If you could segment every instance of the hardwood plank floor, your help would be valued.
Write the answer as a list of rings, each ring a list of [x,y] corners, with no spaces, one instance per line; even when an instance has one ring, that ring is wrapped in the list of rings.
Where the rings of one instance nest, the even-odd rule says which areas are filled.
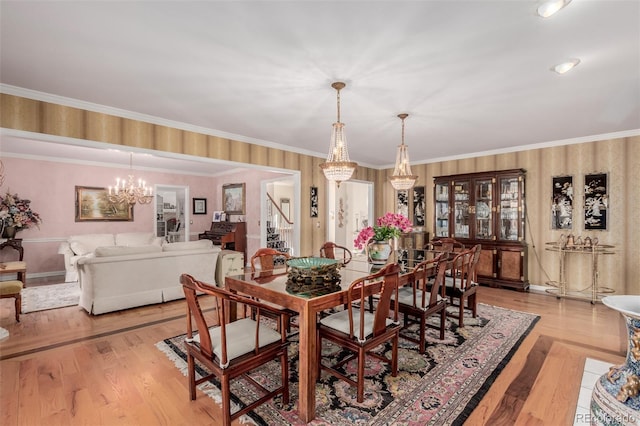
[[[201,393],[196,401],[189,401],[187,380],[154,345],[160,340],[185,332],[185,302],[177,301],[91,317],[78,306],[21,315],[21,323],[15,323],[11,299],[2,299],[0,325],[10,331],[10,337],[0,342],[0,410],[3,425],[130,425],[219,424],[219,408]],[[567,299],[558,300],[550,295],[480,287],[479,302],[540,315],[541,319],[520,347],[466,423],[470,425],[572,425],[575,421],[575,411],[585,359],[589,357],[620,365],[626,356],[626,329],[620,314],[602,305]]]

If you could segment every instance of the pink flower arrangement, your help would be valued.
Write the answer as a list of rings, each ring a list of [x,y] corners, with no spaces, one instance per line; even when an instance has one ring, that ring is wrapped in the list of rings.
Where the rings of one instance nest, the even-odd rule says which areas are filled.
[[[387,213],[383,216],[378,218],[375,226],[371,226],[361,229],[357,237],[354,241],[355,248],[362,249],[367,245],[370,240],[381,241],[387,241],[393,238],[399,237],[401,233],[411,232],[412,226],[408,218],[401,214]]]

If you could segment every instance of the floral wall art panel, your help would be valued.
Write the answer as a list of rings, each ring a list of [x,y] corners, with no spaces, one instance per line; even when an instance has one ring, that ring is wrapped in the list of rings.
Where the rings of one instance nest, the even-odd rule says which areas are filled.
[[[552,178],[552,197],[551,220],[551,229],[572,229],[573,209],[573,176],[560,176]]]
[[[584,199],[585,204],[584,209],[584,222],[585,230],[607,230],[608,217],[607,216],[609,204],[607,189],[607,183],[608,177],[606,173],[600,173],[596,174],[585,174]]]
[[[425,186],[418,186],[413,188],[413,225],[421,227],[421,226],[425,226]]]
[[[408,218],[409,216],[409,194],[408,190],[398,190],[396,197],[396,212]]]

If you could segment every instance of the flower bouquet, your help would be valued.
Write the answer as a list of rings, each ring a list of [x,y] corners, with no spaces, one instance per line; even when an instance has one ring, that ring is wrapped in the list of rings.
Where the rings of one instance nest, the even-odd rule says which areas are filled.
[[[412,232],[412,226],[408,218],[401,214],[387,213],[383,216],[378,218],[375,225],[361,229],[357,237],[354,241],[355,248],[362,249],[371,241],[387,242],[393,238],[399,237],[401,233]]]
[[[0,196],[0,221],[4,229],[13,227],[17,231],[23,229],[27,229],[34,226],[38,227],[42,220],[39,214],[31,210],[30,205],[31,200],[22,199],[16,194],[12,194],[8,191],[4,196]]]

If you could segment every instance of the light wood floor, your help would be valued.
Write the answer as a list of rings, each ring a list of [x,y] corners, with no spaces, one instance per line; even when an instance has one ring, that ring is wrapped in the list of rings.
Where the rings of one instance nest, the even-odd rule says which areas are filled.
[[[219,410],[211,400],[202,394],[193,402],[188,398],[187,380],[154,345],[160,340],[185,332],[184,300],[97,316],[89,316],[78,306],[25,314],[18,325],[14,321],[12,299],[1,299],[0,326],[10,331],[10,337],[0,342],[0,414],[3,425],[139,425],[218,424]],[[468,425],[557,425],[588,424],[588,419],[575,419],[575,411],[585,358],[589,357],[620,365],[626,354],[626,328],[618,313],[602,305],[567,299],[559,300],[549,295],[481,287],[479,291],[480,302],[538,314],[541,318],[467,422]]]

